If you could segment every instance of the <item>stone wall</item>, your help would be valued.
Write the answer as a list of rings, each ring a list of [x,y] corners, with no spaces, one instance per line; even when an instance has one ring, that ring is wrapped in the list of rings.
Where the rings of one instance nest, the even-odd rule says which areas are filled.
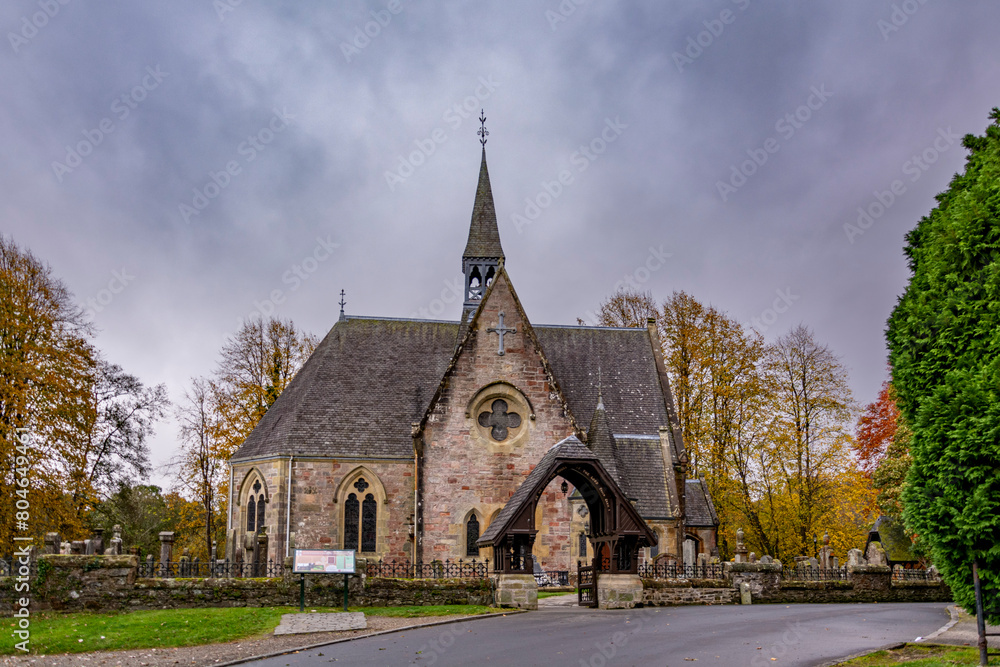
[[[32,601],[32,610],[81,611],[112,611],[196,607],[231,607],[298,606],[300,592],[299,575],[291,575],[281,578],[136,578],[138,559],[134,556],[43,555],[39,561],[39,577],[33,582],[27,595]],[[490,579],[381,579],[360,575],[349,577],[349,604],[364,606],[471,604],[490,604],[494,595]],[[343,575],[306,575],[306,605],[339,607],[343,600]],[[2,577],[0,581],[0,613],[13,613],[14,577]]]
[[[671,580],[653,579],[642,579],[643,588],[642,595],[642,601],[645,606],[711,605],[716,604],[732,604],[737,598],[737,593],[728,580],[702,579],[692,579],[688,580],[680,579]]]

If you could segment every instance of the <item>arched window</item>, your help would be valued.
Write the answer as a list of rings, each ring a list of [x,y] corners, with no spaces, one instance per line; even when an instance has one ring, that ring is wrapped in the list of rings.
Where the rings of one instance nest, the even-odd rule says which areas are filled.
[[[348,550],[357,550],[359,542],[359,508],[360,504],[355,493],[351,493],[348,497],[344,505],[345,509],[344,524],[344,548]]]
[[[372,494],[368,493],[362,505],[362,512],[361,551],[366,552],[372,552],[376,551],[377,523],[377,502]]]
[[[257,514],[255,497],[252,494],[248,499],[246,512],[247,520],[247,526],[246,528],[247,532],[255,532],[256,528],[256,514]]]
[[[476,543],[480,536],[480,525],[477,516],[473,513],[469,518],[466,525],[466,534],[467,538],[466,555],[475,557],[479,557],[479,548]]]

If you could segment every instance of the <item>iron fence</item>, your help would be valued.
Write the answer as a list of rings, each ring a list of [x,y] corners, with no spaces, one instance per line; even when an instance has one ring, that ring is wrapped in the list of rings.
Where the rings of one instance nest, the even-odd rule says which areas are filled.
[[[792,567],[783,567],[781,575],[782,579],[786,581],[822,581],[847,580],[846,568],[831,568],[827,569],[823,568],[807,566],[794,566]]]
[[[640,577],[658,579],[691,579],[695,578],[708,579],[723,579],[726,577],[723,564],[690,565],[684,565],[661,563],[649,563],[638,566],[638,573]]]
[[[941,580],[940,574],[936,570],[919,569],[915,569],[894,568],[892,574],[893,581],[916,581],[936,583]]]
[[[270,560],[265,563],[218,561],[214,563],[204,562],[195,559],[190,561],[173,561],[165,563],[160,563],[149,561],[139,563],[137,576],[147,578],[250,578],[281,577],[286,573],[283,562]]]
[[[490,575],[489,564],[489,559],[481,560],[436,561],[429,563],[414,564],[404,561],[385,562],[381,561],[368,561],[366,569],[366,575],[371,577],[419,579],[424,578],[486,578]]]

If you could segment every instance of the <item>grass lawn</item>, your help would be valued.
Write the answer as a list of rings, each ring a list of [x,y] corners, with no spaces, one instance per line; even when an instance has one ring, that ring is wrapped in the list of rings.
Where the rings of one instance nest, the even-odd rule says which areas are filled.
[[[913,667],[936,667],[979,666],[979,654],[977,648],[936,645],[916,644],[907,644],[904,648],[887,651],[879,651],[864,657],[840,664],[846,667],[889,667],[903,664]],[[988,665],[1000,665],[1000,658],[991,657]]]
[[[210,608],[144,611],[115,614],[74,613],[70,614],[39,613],[31,616],[30,649],[37,654],[74,653],[96,651],[147,648],[166,648],[225,642],[268,635],[277,626],[283,614],[298,612],[298,607],[273,607],[269,608]],[[349,607],[350,611],[361,611],[372,616],[415,617],[460,614],[483,614],[501,610],[479,605],[441,605],[436,606],[382,607]],[[19,653],[10,641],[0,646],[0,654]],[[343,608],[306,607],[307,612],[337,612]],[[5,619],[13,631],[13,619]]]
[[[578,593],[575,591],[539,591],[537,595],[538,599],[543,599],[549,597],[561,595],[573,595]]]

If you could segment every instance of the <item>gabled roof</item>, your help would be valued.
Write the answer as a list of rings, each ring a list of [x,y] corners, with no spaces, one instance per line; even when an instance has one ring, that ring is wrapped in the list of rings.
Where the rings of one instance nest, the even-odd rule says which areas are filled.
[[[411,424],[421,418],[435,388],[443,374],[454,349],[458,323],[422,320],[349,317],[337,322],[250,435],[231,457],[236,460],[289,454],[357,458],[413,458]]]
[[[553,394],[562,405],[575,432],[583,434],[566,399],[560,384],[552,371],[548,359],[526,314],[502,262],[501,262],[495,278],[489,285],[467,326],[460,329],[460,340],[417,428],[417,433],[421,433],[425,427],[445,390],[458,361],[470,340],[476,333],[479,319],[490,298],[499,285],[506,285],[514,304],[518,318],[522,323],[523,329],[522,333],[530,344],[538,353]]]
[[[544,489],[553,475],[562,470],[562,475],[569,475],[565,463],[591,462],[589,467],[604,475],[609,483],[603,488],[608,488],[618,502],[619,510],[623,514],[619,518],[620,526],[627,525],[632,526],[635,533],[644,536],[649,544],[656,544],[656,537],[629,502],[623,491],[609,474],[598,456],[573,435],[551,447],[510,498],[477,543],[481,546],[491,545],[512,527],[514,521]]]
[[[472,215],[467,245],[463,254],[463,259],[470,258],[483,258],[504,259],[504,254],[501,245],[494,203],[486,160],[485,147],[483,147],[481,166],[479,178]]]
[[[685,506],[685,525],[689,527],[718,527],[719,521],[704,479],[690,479],[686,481]]]

